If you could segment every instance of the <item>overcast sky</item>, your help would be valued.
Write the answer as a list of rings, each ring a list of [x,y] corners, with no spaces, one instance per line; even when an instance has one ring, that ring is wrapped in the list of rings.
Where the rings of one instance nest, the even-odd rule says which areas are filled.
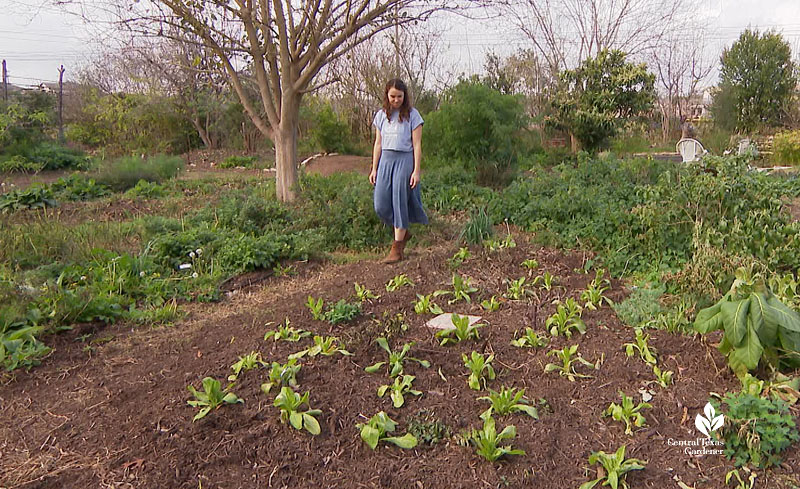
[[[10,83],[21,85],[32,85],[42,81],[57,82],[59,65],[64,64],[66,80],[75,79],[80,65],[90,62],[92,54],[103,48],[95,41],[107,27],[100,25],[87,26],[78,16],[67,15],[56,7],[42,6],[42,0],[0,0],[0,58],[7,60]],[[709,49],[717,59],[722,47],[730,45],[747,26],[763,29],[774,29],[782,33],[791,45],[796,59],[800,46],[800,0],[699,0],[711,26],[709,38],[712,45]],[[525,47],[525,42],[512,32],[504,32],[459,18],[445,33],[442,39],[447,46],[443,53],[443,61],[455,71],[468,74],[481,73],[486,52],[491,50],[504,55],[520,47]]]

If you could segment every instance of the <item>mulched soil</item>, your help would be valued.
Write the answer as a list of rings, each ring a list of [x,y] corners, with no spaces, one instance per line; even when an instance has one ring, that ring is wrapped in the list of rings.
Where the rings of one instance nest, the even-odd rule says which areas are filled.
[[[144,329],[122,324],[67,332],[47,339],[56,349],[40,368],[15,374],[0,390],[0,488],[382,488],[575,487],[597,476],[597,468],[588,466],[587,457],[593,450],[613,451],[626,443],[628,456],[649,460],[645,470],[628,474],[630,487],[675,487],[722,488],[731,463],[722,456],[691,457],[667,440],[696,440],[695,418],[711,394],[737,389],[738,383],[709,339],[650,331],[661,365],[675,372],[675,384],[665,390],[652,383],[652,371],[639,358],[627,358],[621,345],[634,337],[609,308],[584,312],[588,334],[555,338],[547,348],[521,349],[509,345],[516,331],[528,326],[543,331],[545,319],[555,310],[552,300],[578,296],[592,277],[573,271],[581,266],[584,257],[529,245],[517,234],[518,247],[493,253],[479,251],[458,269],[480,289],[471,304],[459,302],[445,308],[460,313],[483,314],[477,301],[507,291],[503,279],[514,279],[528,272],[519,265],[525,258],[537,258],[541,268],[561,278],[552,291],[537,290],[529,301],[505,301],[499,311],[486,314],[480,340],[442,348],[424,324],[432,316],[413,313],[414,294],[449,288],[452,272],[445,261],[457,249],[451,244],[411,250],[408,260],[390,267],[373,261],[336,265],[316,263],[300,264],[295,277],[253,276],[231,284],[222,303],[185,305],[189,316],[171,327]],[[454,435],[481,424],[478,415],[489,405],[476,399],[486,393],[469,390],[460,354],[475,351],[495,354],[498,379],[488,385],[497,390],[501,385],[525,388],[528,399],[546,398],[551,410],[540,409],[539,421],[520,414],[498,418],[498,427],[515,424],[518,434],[512,445],[528,453],[492,464],[452,439],[406,451],[387,444],[372,452],[360,439],[355,425],[383,409],[400,424],[399,435],[406,431],[409,419],[423,408],[447,425]],[[344,339],[353,355],[303,359],[298,392],[310,391],[311,408],[321,409],[322,434],[315,437],[280,423],[278,410],[258,386],[266,379],[266,370],[243,372],[233,389],[246,403],[223,407],[193,424],[187,384],[199,387],[202,378],[209,375],[224,382],[238,356],[258,350],[267,361],[285,361],[287,355],[312,343],[264,342],[264,333],[289,317],[293,326]],[[390,381],[386,374],[366,374],[363,368],[386,357],[372,341],[385,332],[384,315],[404,314],[408,329],[392,336],[389,344],[395,349],[414,340],[413,355],[431,361],[431,369],[408,363],[406,372],[418,376],[413,387],[425,393],[419,398],[408,397],[404,407],[394,410],[389,399],[376,397],[377,387]],[[343,298],[352,300],[354,281],[365,285],[382,297],[363,305],[364,315],[343,327],[313,320],[305,304],[308,294],[331,303]],[[610,402],[619,402],[619,390],[640,400],[640,387],[654,391],[653,409],[645,411],[647,426],[627,437],[623,425],[600,416]],[[579,370],[593,377],[572,382],[554,373],[544,373],[544,365],[556,360],[546,352],[577,343],[586,360],[604,359],[599,370]],[[796,444],[786,454],[783,466],[758,477],[758,487],[790,488],[799,484],[800,452]],[[383,285],[399,273],[406,273],[416,286],[387,293]],[[619,302],[628,293],[617,281],[607,295]],[[77,336],[93,332],[90,352]]]

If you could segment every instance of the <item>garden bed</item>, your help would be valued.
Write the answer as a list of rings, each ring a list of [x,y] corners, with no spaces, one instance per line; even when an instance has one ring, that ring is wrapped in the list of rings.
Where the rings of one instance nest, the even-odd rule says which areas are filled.
[[[300,267],[297,276],[268,277],[217,304],[187,304],[188,317],[171,327],[144,331],[125,324],[71,331],[47,339],[56,349],[43,365],[27,373],[18,371],[2,386],[0,429],[0,487],[49,488],[115,487],[226,488],[374,488],[575,487],[601,474],[586,461],[592,451],[612,452],[627,444],[626,456],[647,460],[646,469],[628,474],[630,487],[722,488],[732,463],[720,455],[690,456],[669,441],[703,438],[693,423],[713,392],[721,394],[740,387],[721,354],[709,343],[720,336],[701,338],[648,330],[662,368],[674,371],[674,384],[664,389],[655,383],[652,368],[637,357],[627,358],[623,344],[634,340],[633,330],[620,322],[610,307],[583,311],[587,334],[553,338],[547,347],[533,349],[510,346],[515,333],[529,326],[543,333],[546,318],[556,311],[553,300],[578,297],[595,275],[581,273],[583,256],[530,246],[517,235],[517,247],[493,252],[478,250],[456,270],[478,287],[471,304],[461,301],[447,307],[447,295],[436,299],[448,312],[482,315],[487,325],[480,329],[480,339],[443,347],[424,323],[433,315],[415,315],[412,304],[417,295],[449,288],[453,272],[446,261],[457,249],[443,245],[430,249],[412,249],[409,259],[391,267],[375,262]],[[278,409],[272,406],[276,391],[267,396],[259,388],[267,376],[266,368],[243,372],[232,389],[245,403],[224,407],[193,423],[187,388],[209,375],[224,383],[239,356],[258,350],[266,361],[286,362],[286,356],[312,344],[308,337],[298,343],[265,341],[263,335],[289,318],[292,326],[323,335],[337,335],[354,355],[303,358],[296,391],[309,391],[311,407],[320,410],[321,435],[313,436],[280,423]],[[479,415],[489,404],[476,399],[487,394],[469,389],[462,353],[494,353],[497,378],[487,385],[525,388],[526,397],[539,404],[539,420],[520,414],[497,417],[498,428],[514,424],[518,434],[510,443],[527,454],[490,463],[457,442],[460,432],[481,426]],[[420,411],[448,426],[451,436],[436,443],[407,450],[382,444],[373,452],[361,440],[356,426],[383,409],[399,423],[398,434],[403,434]],[[422,397],[407,396],[403,408],[394,409],[389,398],[376,397],[377,386],[391,382],[386,372],[367,374],[364,368],[387,357],[373,342],[387,330],[395,333],[388,343],[395,350],[414,340],[411,355],[432,362],[427,370],[412,362],[405,365]],[[314,319],[305,304],[309,295],[331,304],[342,298],[352,301],[356,281],[382,297],[364,303],[362,316],[337,327]],[[499,310],[486,313],[477,303],[508,290],[504,281],[547,271],[560,279],[550,291],[534,287],[528,301],[503,301]],[[643,410],[648,424],[626,436],[623,424],[600,416],[611,402],[620,403],[620,391],[641,402],[640,388],[652,392],[652,409]],[[578,366],[578,372],[593,376],[572,382],[555,372],[545,373],[545,365],[558,360],[547,352],[575,344],[588,362],[603,360],[598,370]],[[800,451],[796,444],[785,453],[783,466],[759,475],[758,487],[789,488],[799,485]],[[387,293],[385,283],[404,272],[416,285]],[[606,295],[618,302],[627,296],[622,284],[615,282]],[[407,331],[393,329],[385,320],[403,312]],[[540,264],[529,272],[520,262],[533,257]]]

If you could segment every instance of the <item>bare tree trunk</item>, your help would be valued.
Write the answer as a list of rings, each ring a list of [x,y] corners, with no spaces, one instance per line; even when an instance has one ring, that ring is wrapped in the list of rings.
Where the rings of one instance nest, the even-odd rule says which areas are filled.
[[[282,98],[280,123],[274,132],[274,140],[276,156],[276,190],[277,198],[282,202],[292,202],[295,198],[294,187],[297,181],[297,137],[299,114],[300,97],[287,93]]]
[[[196,118],[193,117],[189,119],[203,142],[205,147],[208,149],[215,149],[214,144],[205,128],[203,126]]]

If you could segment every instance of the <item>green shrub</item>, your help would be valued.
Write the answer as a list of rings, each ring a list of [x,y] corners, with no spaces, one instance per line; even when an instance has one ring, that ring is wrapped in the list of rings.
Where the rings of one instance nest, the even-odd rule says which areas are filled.
[[[163,198],[166,194],[166,191],[164,187],[157,183],[152,183],[145,180],[139,180],[134,187],[126,191],[125,196],[128,197],[141,197],[151,199]]]
[[[31,161],[21,155],[14,155],[7,159],[0,162],[0,172],[5,172],[9,173],[13,172],[28,173],[30,172],[37,173],[43,169],[44,165],[40,163]]]
[[[42,165],[44,170],[70,169],[83,170],[88,168],[90,164],[89,158],[81,151],[50,143],[41,143],[31,150],[27,157],[30,161]]]
[[[97,171],[95,177],[97,182],[110,187],[116,191],[124,191],[134,187],[141,180],[153,183],[159,183],[176,176],[183,168],[184,164],[182,158],[159,155],[145,160],[137,157],[126,157],[104,163]]]
[[[50,188],[39,183],[35,183],[26,189],[19,189],[0,195],[0,212],[11,212],[23,209],[33,209],[58,206]]]
[[[223,169],[240,167],[249,168],[253,168],[258,161],[258,157],[252,156],[230,156],[225,158],[222,162],[218,164],[218,168],[223,168]]]
[[[776,135],[773,141],[773,161],[780,164],[800,165],[800,129],[795,131],[783,132]]]
[[[341,153],[352,152],[355,148],[355,138],[345,118],[336,113],[329,101],[311,97],[307,99],[307,103],[303,104],[300,111],[302,142],[308,151],[321,151],[326,153],[337,152]]]
[[[291,224],[293,220],[292,214],[288,208],[274,199],[265,199],[256,195],[240,191],[235,191],[225,195],[219,204],[206,207],[188,219],[192,225],[199,225],[205,223],[210,226],[233,230],[252,235],[257,235],[269,231],[281,232],[286,230]]]
[[[93,199],[108,195],[111,193],[108,187],[104,185],[97,184],[94,179],[91,179],[75,174],[69,176],[60,178],[50,186],[55,196],[61,200],[74,201],[84,201]]]
[[[722,399],[728,408],[722,434],[725,443],[724,454],[734,461],[737,467],[750,463],[759,469],[781,464],[780,454],[794,442],[800,440],[794,418],[786,403],[778,399],[769,399],[757,397],[747,393],[742,392],[735,394],[729,393]]]
[[[491,219],[487,213],[485,208],[478,208],[471,213],[470,218],[460,233],[459,240],[473,245],[482,244],[484,240],[490,238],[494,233]]]

